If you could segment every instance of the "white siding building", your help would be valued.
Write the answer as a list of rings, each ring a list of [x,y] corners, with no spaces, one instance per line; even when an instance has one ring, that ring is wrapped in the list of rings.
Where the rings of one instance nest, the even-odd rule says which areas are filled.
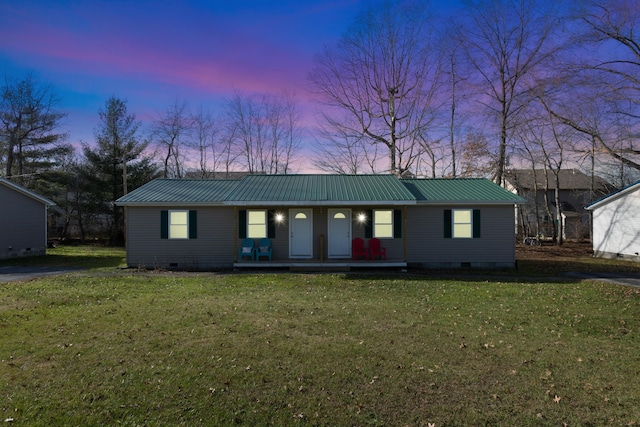
[[[592,212],[593,235],[593,248],[595,256],[606,258],[622,258],[640,261],[640,181],[636,182],[585,207],[588,210]]]

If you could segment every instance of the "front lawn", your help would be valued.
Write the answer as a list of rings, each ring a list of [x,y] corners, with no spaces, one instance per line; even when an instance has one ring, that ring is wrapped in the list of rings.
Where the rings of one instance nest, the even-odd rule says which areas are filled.
[[[78,273],[27,282],[0,284],[0,419],[14,425],[128,425],[289,425],[364,426],[577,425],[640,425],[640,402],[636,380],[640,377],[640,292],[634,288],[587,282],[545,283],[453,280],[411,276],[257,274],[225,274],[127,273],[111,276],[102,274]]]

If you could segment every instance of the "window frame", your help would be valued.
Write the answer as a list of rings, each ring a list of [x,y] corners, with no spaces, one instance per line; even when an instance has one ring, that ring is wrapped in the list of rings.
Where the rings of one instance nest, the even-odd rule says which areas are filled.
[[[474,217],[473,209],[466,208],[464,209],[452,209],[451,228],[452,226],[451,234],[452,239],[474,239]],[[456,222],[456,212],[466,212],[468,215],[468,222]],[[459,225],[461,229],[463,225],[468,227],[468,235],[463,235],[461,236],[455,235]]]
[[[467,208],[463,209],[444,209],[444,239],[450,239],[454,238],[453,235],[454,228],[453,219],[453,214],[454,210],[470,210],[472,214],[471,221],[471,239],[480,239],[482,236],[481,230],[482,228],[482,220],[481,209],[477,208]],[[467,237],[454,237],[457,239],[467,239]]]
[[[168,239],[173,240],[188,240],[190,237],[190,225],[189,223],[190,219],[190,215],[189,210],[179,209],[173,210],[168,210],[168,224],[167,222],[168,230]],[[174,214],[184,214],[186,218],[186,223],[182,224],[174,224],[172,221]],[[185,235],[184,237],[180,237],[172,236],[177,232],[172,232],[174,228],[172,226],[184,226]]]
[[[246,212],[246,237],[256,239],[267,238],[269,234],[268,223],[269,225],[269,215],[268,210],[264,209],[248,209]],[[264,222],[257,223],[251,223],[252,213],[262,213],[264,216]],[[252,235],[252,226],[256,227],[259,226],[263,226],[263,233],[260,235]]]
[[[394,218],[395,216],[394,209],[374,209],[372,213],[372,237],[380,239],[393,239],[395,234],[395,229]],[[390,222],[377,222],[377,212],[383,213],[387,213],[390,218]],[[379,235],[378,230],[378,226],[389,226],[389,233],[384,235]]]

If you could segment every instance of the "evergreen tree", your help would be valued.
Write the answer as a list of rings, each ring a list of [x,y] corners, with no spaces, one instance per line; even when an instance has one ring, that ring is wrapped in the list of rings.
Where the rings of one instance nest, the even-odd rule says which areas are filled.
[[[158,176],[158,169],[151,159],[142,154],[149,143],[138,138],[139,123],[134,115],[128,112],[125,100],[112,96],[106,101],[104,109],[99,111],[100,122],[95,131],[96,142],[95,147],[83,144],[83,153],[86,160],[83,183],[86,187],[85,211],[106,230],[111,245],[120,245],[124,243],[124,216],[121,207],[117,207],[112,203],[124,194]]]

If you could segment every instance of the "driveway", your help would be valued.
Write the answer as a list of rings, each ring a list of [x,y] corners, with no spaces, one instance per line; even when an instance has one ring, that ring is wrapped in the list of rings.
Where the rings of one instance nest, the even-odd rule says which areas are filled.
[[[48,266],[44,267],[32,266],[8,266],[6,267],[0,267],[0,283],[6,283],[16,281],[25,281],[52,275],[57,275],[80,270],[82,268],[72,267],[54,267]]]
[[[640,275],[631,273],[599,273],[595,272],[591,273],[579,272],[570,272],[565,275],[569,277],[590,280],[602,281],[622,285],[640,288]]]

